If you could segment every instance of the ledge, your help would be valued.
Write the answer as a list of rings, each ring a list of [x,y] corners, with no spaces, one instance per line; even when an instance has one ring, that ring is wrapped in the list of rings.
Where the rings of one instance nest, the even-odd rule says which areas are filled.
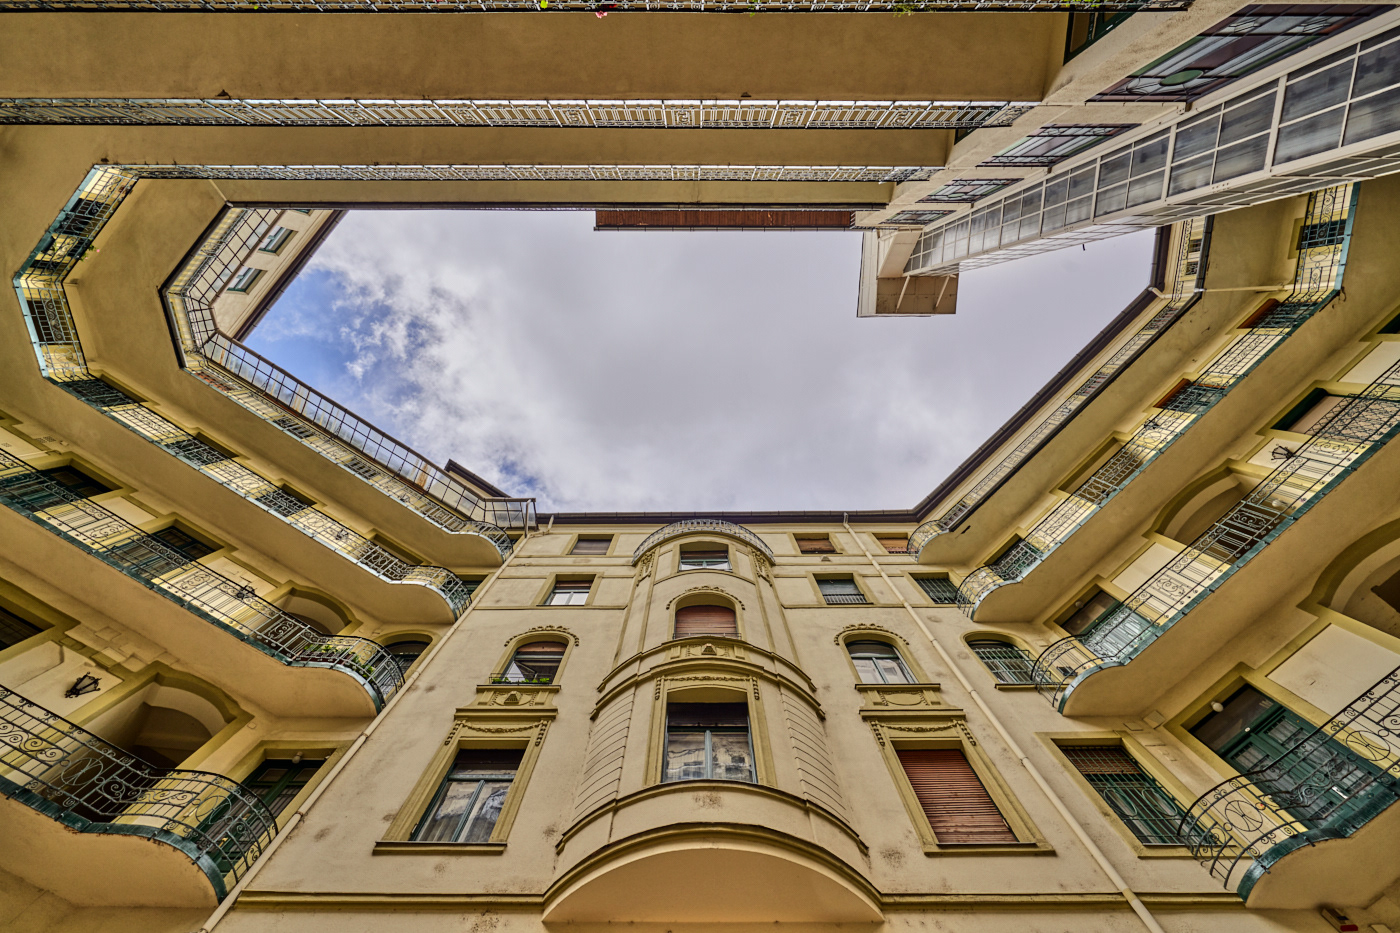
[[[456,843],[380,840],[374,844],[373,855],[500,855],[506,851],[507,843]]]

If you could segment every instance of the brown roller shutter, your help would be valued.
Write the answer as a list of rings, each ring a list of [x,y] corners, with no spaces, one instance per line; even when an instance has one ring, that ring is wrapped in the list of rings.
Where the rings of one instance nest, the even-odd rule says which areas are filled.
[[[897,754],[901,764],[940,844],[980,844],[1017,843],[1017,839],[960,749],[898,749]]]
[[[737,623],[735,611],[731,607],[715,605],[688,606],[677,610],[675,622],[675,638],[704,635],[737,635]]]
[[[877,540],[886,551],[891,554],[904,554],[908,553],[908,547],[909,539],[905,536],[878,536]]]

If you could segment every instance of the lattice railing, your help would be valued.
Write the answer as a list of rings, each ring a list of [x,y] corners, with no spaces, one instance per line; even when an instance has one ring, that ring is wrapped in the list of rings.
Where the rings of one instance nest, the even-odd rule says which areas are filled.
[[[228,631],[287,665],[336,668],[360,680],[380,707],[402,686],[402,676],[392,656],[379,644],[361,637],[325,635],[257,595],[251,586],[230,579],[188,557],[99,504],[79,496],[11,454],[0,449],[0,502],[196,615]]]
[[[63,11],[256,12],[359,13],[390,12],[436,13],[447,12],[611,12],[767,13],[826,12],[901,14],[940,11],[1014,11],[1019,12],[1088,11],[1173,11],[1189,9],[1190,0],[552,0],[547,5],[538,0],[0,0],[0,11]]]
[[[754,533],[741,525],[721,520],[709,519],[689,519],[672,523],[648,535],[635,550],[631,562],[636,563],[643,555],[665,541],[678,537],[695,534],[719,534],[739,540],[751,546],[771,563],[775,560],[772,549]]]

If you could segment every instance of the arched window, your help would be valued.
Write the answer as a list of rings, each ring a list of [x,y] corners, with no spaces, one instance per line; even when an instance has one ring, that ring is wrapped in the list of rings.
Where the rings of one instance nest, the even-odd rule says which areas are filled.
[[[674,637],[678,638],[709,635],[726,636],[738,636],[736,611],[731,606],[719,605],[695,605],[680,608],[676,611]]]
[[[424,652],[429,646],[429,641],[418,639],[406,639],[386,645],[386,649],[393,658],[404,675],[411,666]]]
[[[916,682],[896,649],[888,643],[876,641],[851,641],[846,646],[862,683],[906,684]]]
[[[968,640],[968,645],[1000,683],[1017,684],[1034,684],[1033,669],[1034,661],[1026,651],[1016,646],[997,639]]]
[[[554,641],[534,641],[519,645],[507,665],[505,671],[493,679],[497,682],[510,683],[533,683],[548,684],[554,682],[565,652],[565,644]]]

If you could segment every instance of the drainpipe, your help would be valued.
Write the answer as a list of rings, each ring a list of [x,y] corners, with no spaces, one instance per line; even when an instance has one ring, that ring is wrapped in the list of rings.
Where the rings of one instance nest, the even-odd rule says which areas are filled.
[[[500,568],[475,591],[472,601],[444,635],[419,661],[415,670],[380,712],[354,740],[346,752],[314,789],[245,874],[213,912],[196,933],[211,933],[283,842],[303,820],[305,815],[386,718],[388,714],[409,691],[429,664],[448,642],[463,626],[472,609],[478,604],[480,594],[484,594],[503,573],[529,536],[529,528],[524,528],[520,543],[505,559]]]
[[[944,663],[1029,774],[1110,881],[1118,890],[1147,929],[1155,933],[1166,933],[1147,907],[1131,889],[1053,789],[956,665],[947,651],[904,597],[866,546],[862,538],[851,529],[847,514],[843,514],[843,527],[855,541],[890,590],[900,601],[905,611],[929,640]]]

